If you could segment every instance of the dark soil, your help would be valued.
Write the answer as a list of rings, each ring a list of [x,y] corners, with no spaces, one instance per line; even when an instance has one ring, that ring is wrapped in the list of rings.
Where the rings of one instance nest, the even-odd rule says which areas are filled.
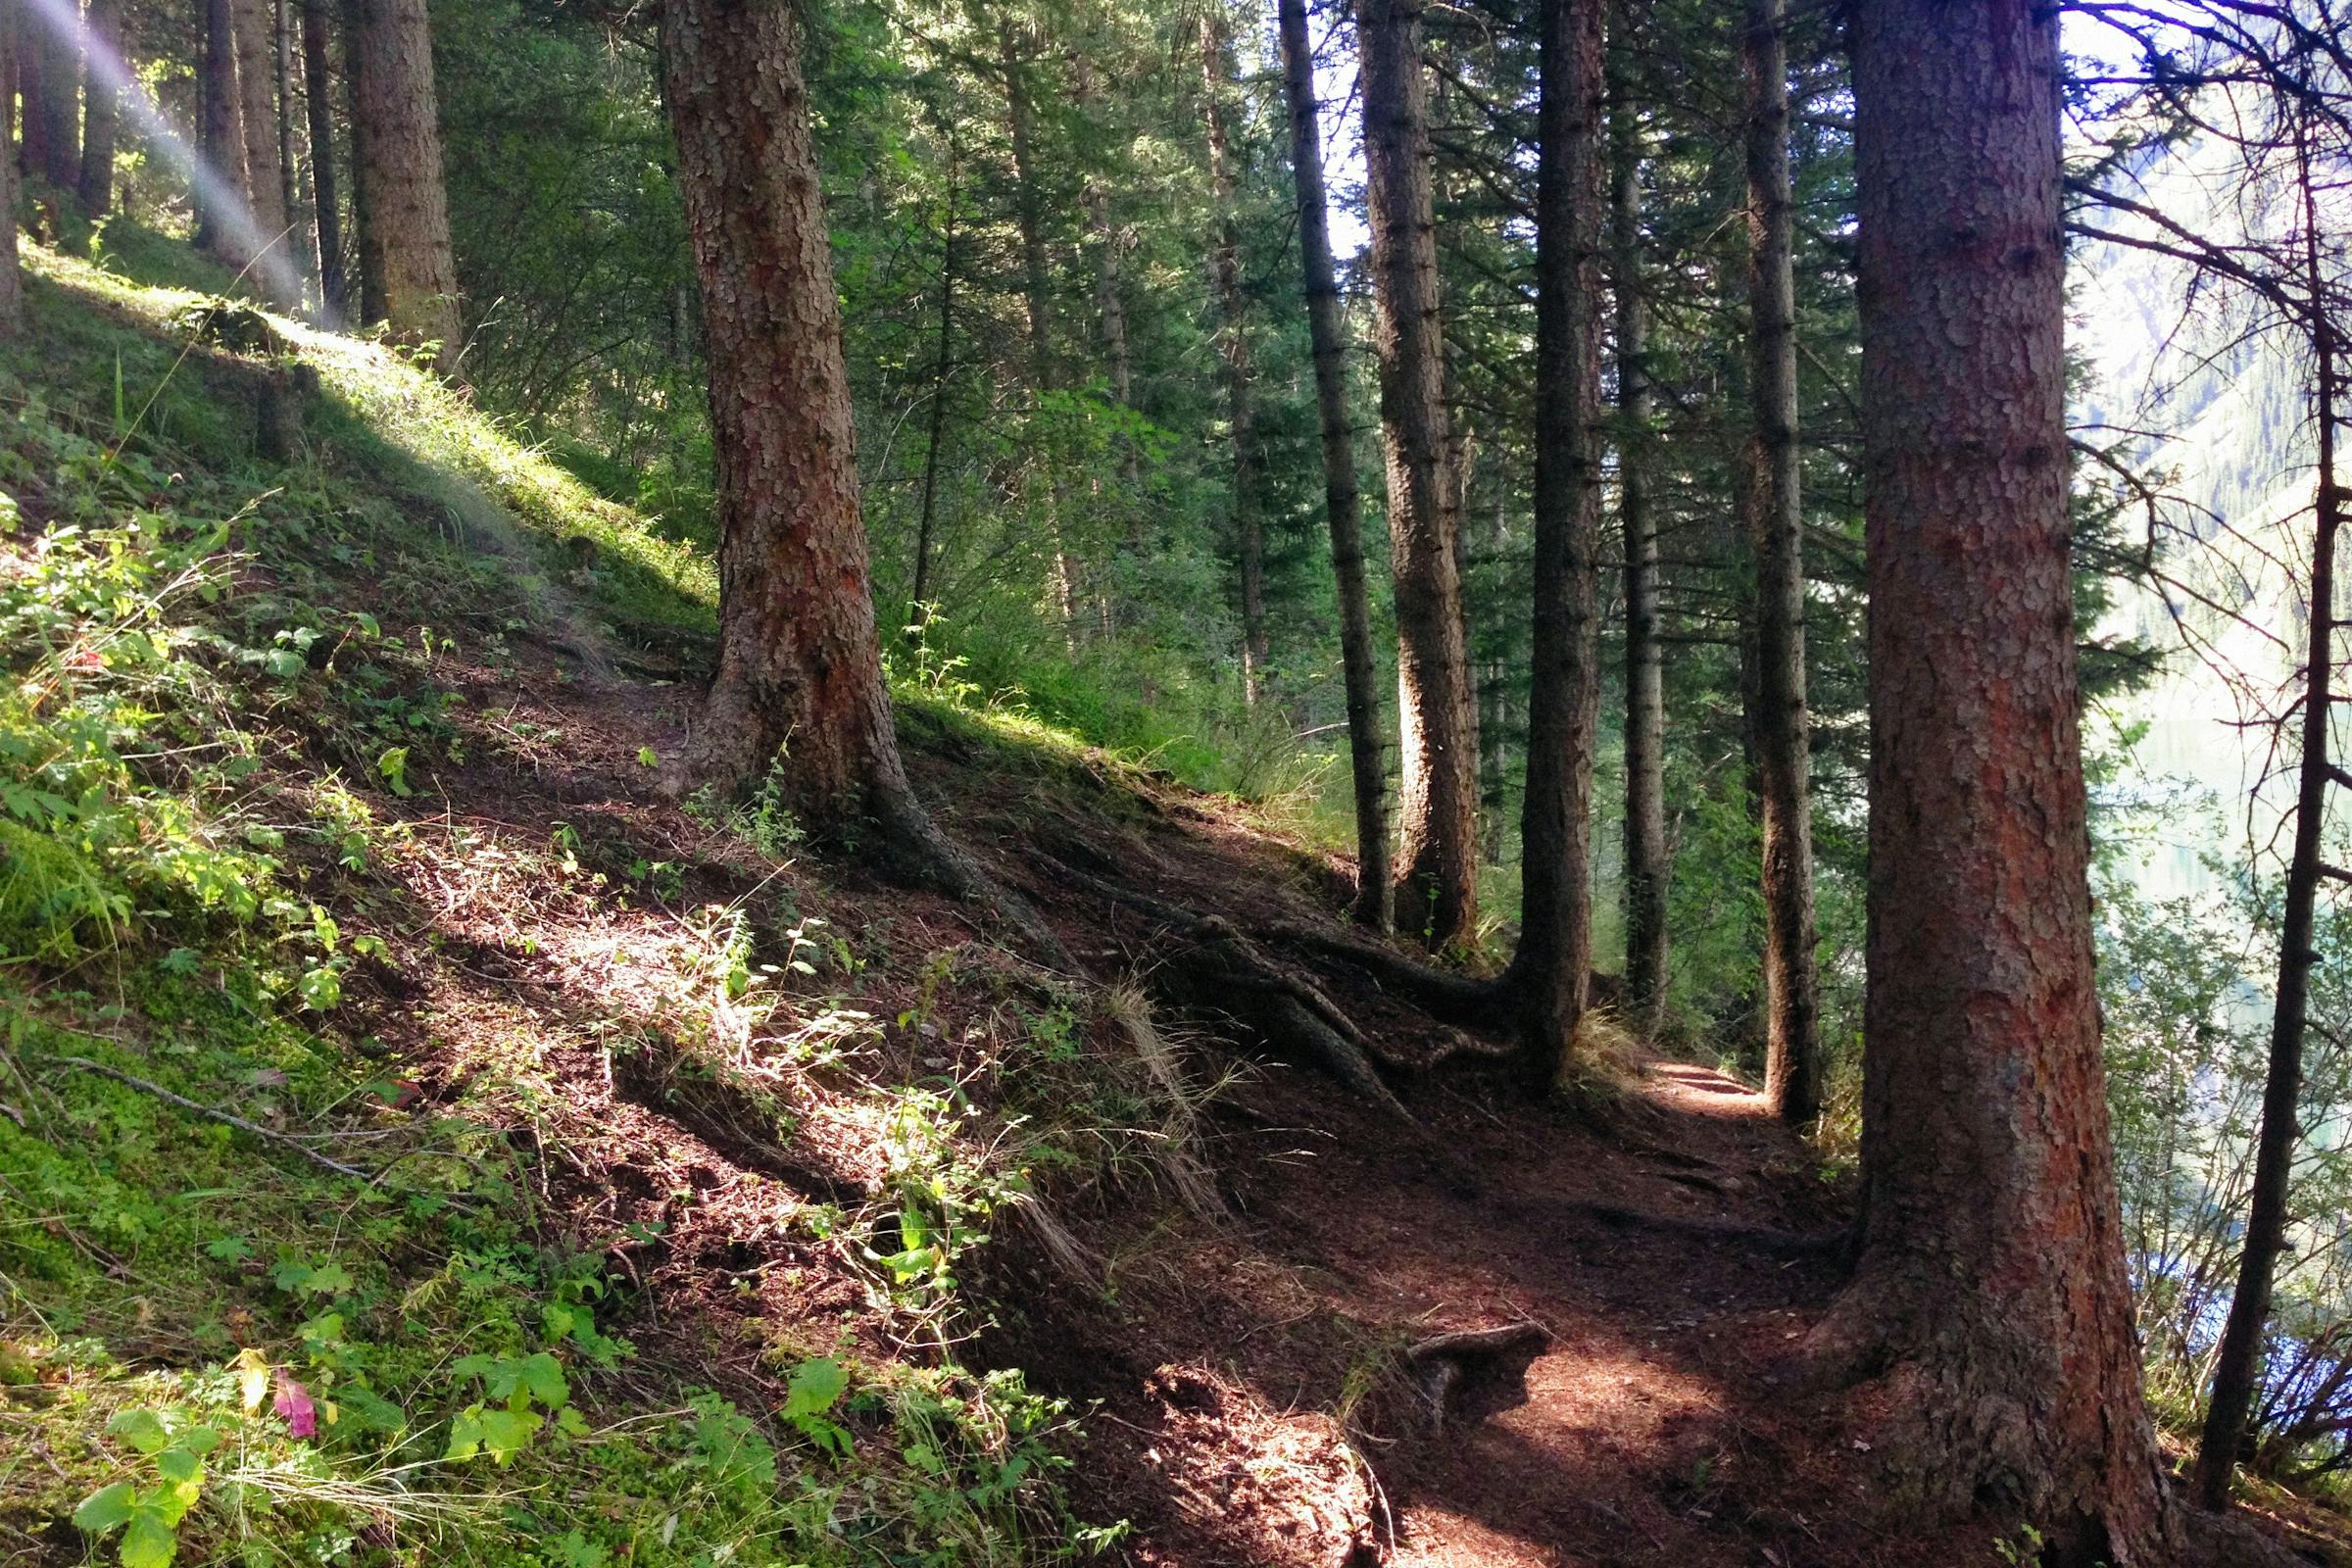
[[[1018,1367],[1088,1416],[1072,1482],[1081,1517],[1132,1520],[1127,1560],[1191,1568],[1250,1565],[1901,1568],[1994,1564],[2003,1518],[1922,1534],[1881,1505],[1870,1395],[1814,1406],[1788,1404],[1761,1377],[1819,1314],[1838,1281],[1835,1249],[1788,1244],[1836,1234],[1847,1218],[1841,1193],[1747,1087],[1705,1065],[1630,1063],[1622,1103],[1604,1118],[1518,1102],[1505,1083],[1456,1063],[1398,1083],[1410,1126],[1204,1016],[1167,1019],[1195,1081],[1254,1064],[1200,1107],[1186,1139],[1222,1213],[1148,1177],[1045,1195],[1063,1257],[1015,1225],[989,1248],[981,1273],[998,1324],[968,1356]],[[467,766],[442,766],[411,811],[416,830],[465,850],[419,857],[404,872],[436,958],[379,986],[368,1027],[412,1062],[429,1098],[459,1095],[488,1057],[528,1041],[552,1093],[507,1108],[510,1125],[544,1152],[534,1174],[553,1225],[611,1257],[649,1377],[672,1369],[757,1404],[775,1388],[778,1344],[906,1355],[842,1257],[794,1221],[810,1203],[852,1204],[880,1178],[870,1138],[806,1098],[780,1122],[755,1061],[736,1076],[684,1075],[611,1020],[660,1012],[649,988],[686,909],[741,897],[764,933],[818,914],[867,958],[860,1006],[887,1020],[914,1005],[931,954],[1022,980],[969,912],[891,885],[836,848],[782,873],[657,799],[639,748],[672,754],[693,688],[559,672],[534,652],[508,669],[447,664],[479,728]],[[1236,809],[1105,762],[1042,760],[919,716],[907,724],[915,782],[954,835],[1037,904],[1097,981],[1148,973],[1164,936],[1148,916],[1073,890],[1058,863],[1242,925],[1336,919],[1342,871]],[[1440,1333],[1517,1323],[1543,1330],[1534,1357],[1472,1372],[1439,1426],[1407,1372],[1407,1348]],[[1397,1060],[1424,1055],[1442,1031],[1345,965],[1324,965],[1316,979]],[[929,1031],[885,1031],[907,1071],[959,1069],[962,1034],[951,1016]],[[580,843],[578,877],[500,871],[500,844],[540,852],[566,830]],[[630,863],[669,866],[626,899]]]

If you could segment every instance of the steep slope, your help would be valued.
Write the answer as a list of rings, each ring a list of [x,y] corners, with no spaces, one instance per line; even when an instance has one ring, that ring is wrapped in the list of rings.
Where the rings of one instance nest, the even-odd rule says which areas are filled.
[[[6,1560],[527,1564],[1985,1564],[2017,1520],[1934,1540],[1892,1539],[1872,1509],[1871,1411],[1788,1409],[1761,1376],[1827,1296],[1838,1186],[1741,1086],[1709,1069],[1636,1062],[1608,1117],[1519,1105],[1472,1065],[1389,1071],[1405,1119],[1232,1025],[1244,999],[1170,1013],[1146,999],[1182,943],[1170,906],[1210,908],[1247,930],[1334,923],[1332,867],[1255,807],[1186,791],[923,667],[901,671],[901,715],[918,784],[956,835],[1037,902],[1090,973],[1049,975],[996,945],[967,911],[881,880],[851,843],[810,844],[773,802],[663,804],[651,783],[690,723],[712,589],[705,558],[583,486],[383,351],[36,253],[33,337],[8,353],[0,612],[11,674],[0,728],[0,1553]],[[1323,960],[1312,978],[1386,1058],[1429,1062],[1453,1043],[1352,965]]]

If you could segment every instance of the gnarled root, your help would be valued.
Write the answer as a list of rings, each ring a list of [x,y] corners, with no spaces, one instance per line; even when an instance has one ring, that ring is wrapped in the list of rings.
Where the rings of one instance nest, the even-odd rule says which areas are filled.
[[[1150,989],[1176,1005],[1226,1014],[1275,1046],[1301,1053],[1351,1089],[1401,1121],[1413,1119],[1379,1073],[1368,1039],[1306,976],[1277,963],[1264,950],[1222,917],[1200,915],[1056,861],[1054,875],[1103,900],[1144,912],[1176,939],[1143,980]]]

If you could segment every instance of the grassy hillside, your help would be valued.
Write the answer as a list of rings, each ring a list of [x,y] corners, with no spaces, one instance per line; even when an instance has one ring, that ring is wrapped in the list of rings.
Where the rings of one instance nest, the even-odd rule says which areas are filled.
[[[29,336],[6,350],[0,482],[0,1554],[9,1560],[545,1564],[1043,1562],[1085,1553],[1108,1539],[1062,1504],[1068,1415],[1008,1371],[967,1371],[959,1351],[978,1320],[961,1279],[986,1231],[1033,1208],[1039,1170],[1069,1186],[1135,1160],[1173,1093],[1150,1075],[1083,1061],[1103,999],[1069,994],[974,941],[941,908],[828,924],[836,894],[798,858],[798,826],[770,804],[664,811],[645,787],[711,617],[710,560],[605,500],[385,350],[36,250]],[[1080,749],[1019,716],[967,711],[971,695],[938,667],[910,672],[935,729],[1054,760]],[[196,272],[174,249],[129,236],[112,264]]]

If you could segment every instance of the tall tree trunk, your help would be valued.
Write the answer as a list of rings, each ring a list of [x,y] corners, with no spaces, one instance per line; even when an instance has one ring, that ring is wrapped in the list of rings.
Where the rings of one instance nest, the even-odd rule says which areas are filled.
[[[1861,1250],[1855,1279],[1808,1340],[1797,1371],[1822,1384],[1885,1375],[1886,1501],[1919,1517],[2011,1508],[2045,1534],[2050,1568],[2169,1561],[2176,1522],[2162,1500],[2161,1460],[2144,1407],[2109,1133],[2095,986],[2069,542],[2057,13],[2001,0],[1860,0],[1853,13],[1872,731]]]
[[[47,28],[41,13],[20,0],[0,22],[13,33],[13,65],[10,78],[12,102],[22,102],[16,152],[23,182],[40,179],[49,160],[45,140],[48,118],[45,107],[46,79],[42,66]]]
[[[440,344],[436,364],[446,373],[454,373],[464,344],[449,226],[426,0],[362,0],[358,120],[367,129],[359,147],[369,215],[361,238],[375,251],[374,268],[382,282],[384,318],[395,336],[411,342]]]
[[[360,123],[368,127],[359,151],[368,172],[358,182],[367,195],[367,219],[359,238],[375,249],[374,270],[383,282],[383,317],[395,335],[413,343],[441,343],[435,366],[453,374],[466,342],[457,299],[457,263],[449,252],[449,194],[442,180],[439,105],[433,91],[433,29],[425,16],[425,0],[363,0],[360,4]]]
[[[294,117],[295,103],[291,69],[292,39],[287,0],[270,0],[270,26],[275,98],[276,164],[280,206],[289,231],[285,246],[302,291],[298,303],[307,304],[309,290],[314,281],[315,242],[308,230],[299,182]]]
[[[1099,174],[1089,176],[1082,195],[1086,216],[1086,230],[1096,247],[1096,301],[1104,356],[1104,368],[1113,403],[1122,408],[1132,408],[1132,363],[1120,269],[1122,242],[1113,219],[1110,183]],[[1100,76],[1090,52],[1082,50],[1074,58],[1075,90],[1080,109],[1091,117],[1102,109]],[[1125,460],[1129,478],[1136,476],[1135,457],[1131,448]]]
[[[273,92],[272,7],[270,0],[232,0],[232,19],[248,203],[260,245],[254,278],[273,300],[282,305],[283,281],[290,270],[291,246],[284,233],[287,223],[277,171],[277,111]]]
[[[1229,82],[1222,20],[1213,12],[1204,12],[1200,21],[1201,79],[1217,229],[1212,266],[1221,321],[1222,354],[1226,370],[1228,419],[1232,446],[1232,508],[1242,606],[1245,701],[1254,706],[1263,685],[1268,644],[1264,598],[1264,545],[1257,457],[1252,420],[1250,349],[1248,341],[1235,185],[1224,102]]]
[[[363,35],[367,27],[367,0],[341,0],[348,116],[351,127],[351,211],[359,288],[359,314],[356,324],[367,326],[384,320],[388,314],[383,268],[383,244],[375,235],[379,225],[378,205],[369,182],[373,131],[363,111],[366,94],[362,83],[367,62]]]
[[[1401,830],[1395,883],[1396,924],[1436,949],[1469,936],[1476,927],[1476,766],[1466,630],[1456,553],[1459,514],[1446,464],[1447,438],[1421,21],[1426,0],[1358,0],[1359,56],[1389,521],[1398,638],[1399,733],[1402,769]]]
[[[120,0],[89,0],[85,21],[85,62],[83,74],[83,131],[77,184],[78,201],[86,217],[100,218],[112,211],[119,123],[119,97],[114,71],[121,59]]]
[[[1646,360],[1648,323],[1642,277],[1642,129],[1627,82],[1610,80],[1611,203],[1610,267],[1616,336],[1619,501],[1624,565],[1625,624],[1625,798],[1626,1000],[1644,1038],[1657,1029],[1668,972],[1667,902],[1671,884],[1665,801],[1663,663],[1660,631],[1658,526],[1649,505],[1651,393]],[[1621,22],[1631,7],[1620,5]]]
[[[2273,1023],[2252,1187],[2235,1288],[2215,1361],[2212,1392],[2191,1486],[2195,1502],[2211,1511],[2225,1509],[2259,1375],[2278,1264],[2287,1246],[2289,1189],[2297,1139],[2311,974],[2318,957],[2313,945],[2318,885],[2328,873],[2322,843],[2330,785],[2344,776],[2330,759],[2330,727],[2338,698],[2333,689],[2336,627],[2335,554],[2343,523],[2345,496],[2336,479],[2337,410],[2341,399],[2335,332],[2326,302],[2330,281],[2321,256],[2320,221],[2306,129],[2298,122],[2296,139],[2312,345],[2316,361],[2317,494],[2307,598],[2308,626],[2295,831],[2286,883]]]
[[[19,17],[0,15],[0,338],[15,336],[22,331],[24,314],[18,225],[16,218],[20,180],[17,106],[14,84],[23,44]]]
[[[1820,1110],[1820,1039],[1811,840],[1797,396],[1785,0],[1748,0],[1743,42],[1748,247],[1750,432],[1745,453],[1745,529],[1756,564],[1757,708],[1755,717],[1761,803],[1767,1098],[1776,1113],[1789,1122],[1810,1121]]]
[[[930,615],[930,572],[933,555],[937,496],[953,368],[954,313],[956,292],[958,150],[951,138],[947,179],[947,204],[942,226],[942,260],[936,355],[912,584],[907,623],[910,633],[917,636]]]
[[[328,0],[301,0],[301,34],[321,303],[327,320],[338,323],[348,318],[351,302],[348,296],[337,174],[329,49]]]
[[[36,158],[33,170],[54,192],[76,193],[80,171],[78,87],[81,71],[81,29],[78,0],[60,0],[56,8],[40,5],[28,7],[33,44],[28,56],[20,62],[20,77],[27,82],[26,117],[26,147]]]
[[[245,145],[237,81],[232,0],[204,0],[205,43],[200,65],[202,108],[202,159],[214,181],[212,189],[200,189],[198,244],[209,255],[232,268],[242,268],[250,258],[252,222],[246,202]]]
[[[1000,68],[1006,93],[1007,124],[1016,189],[1016,218],[1021,243],[1025,312],[1029,342],[1032,396],[1041,403],[1055,386],[1051,318],[1050,267],[1044,235],[1043,203],[1034,152],[1034,112],[1025,61],[1011,21],[999,22]],[[1055,477],[1049,498],[1048,524],[1051,545],[1050,583],[1066,650],[1075,651],[1075,569],[1062,538],[1060,481]]]
[[[665,781],[674,789],[704,781],[731,793],[772,766],[795,813],[819,828],[869,819],[901,867],[957,897],[987,899],[1050,961],[1068,962],[1052,934],[1019,901],[1003,894],[939,833],[908,785],[896,743],[871,601],[842,327],[793,8],[729,0],[667,0],[660,22],[664,93],[678,148],[680,182],[703,299],[720,523],[720,663],[693,743]]]
[[[1602,0],[1545,0],[1543,6],[1537,247],[1538,299],[1532,656],[1526,795],[1523,810],[1522,935],[1510,976],[1521,1011],[1524,1065],[1534,1084],[1548,1089],[1568,1067],[1586,1000],[1591,957],[1590,815],[1597,708],[1596,593],[1598,364]]]
[[[1362,530],[1336,269],[1332,254],[1319,116],[1304,0],[1279,0],[1279,25],[1298,219],[1304,291],[1318,398],[1327,515],[1336,583],[1353,784],[1358,878],[1351,913],[1357,923],[1385,930],[1391,909],[1386,738],[1383,730],[1362,542]]]

